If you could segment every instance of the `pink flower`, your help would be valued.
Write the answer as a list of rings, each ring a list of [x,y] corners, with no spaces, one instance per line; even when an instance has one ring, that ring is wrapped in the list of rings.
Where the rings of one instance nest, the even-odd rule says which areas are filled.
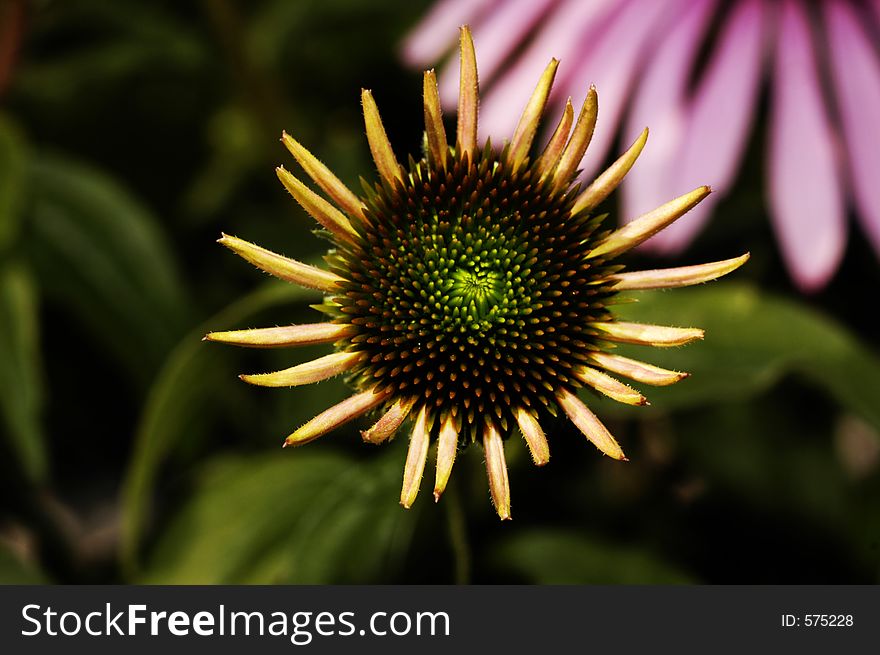
[[[624,216],[638,216],[666,198],[686,192],[689,179],[706,179],[717,192],[689,215],[645,245],[656,253],[677,254],[691,243],[718,202],[731,190],[743,159],[764,83],[770,100],[765,169],[768,209],[784,261],[797,285],[806,292],[823,288],[839,266],[846,246],[846,212],[849,205],[877,253],[880,249],[880,1],[828,0],[818,3],[795,0],[734,0],[666,0],[657,3],[634,0],[440,0],[403,43],[405,61],[420,66],[438,61],[453,45],[456,25],[469,22],[481,47],[484,99],[481,109],[481,138],[509,135],[548,57],[555,56],[562,61],[552,102],[557,116],[570,93],[577,107],[583,89],[593,82],[604,98],[595,138],[582,164],[584,180],[590,178],[607,157],[616,133],[628,144],[649,124],[656,135],[623,185]],[[440,72],[441,98],[458,84],[454,61]]]

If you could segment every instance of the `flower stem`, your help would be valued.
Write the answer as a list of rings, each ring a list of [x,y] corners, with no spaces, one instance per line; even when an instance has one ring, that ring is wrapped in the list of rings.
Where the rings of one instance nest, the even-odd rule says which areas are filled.
[[[453,554],[454,566],[454,583],[460,585],[466,585],[471,583],[471,553],[467,535],[467,527],[465,514],[458,483],[453,482],[445,493],[444,502],[447,512],[447,520],[448,534]]]

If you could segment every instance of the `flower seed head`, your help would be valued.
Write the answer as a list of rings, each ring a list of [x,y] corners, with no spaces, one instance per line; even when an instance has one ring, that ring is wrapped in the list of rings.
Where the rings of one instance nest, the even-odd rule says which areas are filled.
[[[333,342],[332,354],[276,372],[242,376],[245,381],[265,386],[297,386],[344,374],[356,394],[315,417],[288,437],[285,445],[302,445],[367,412],[378,410],[377,423],[361,434],[371,444],[389,440],[403,425],[412,425],[400,502],[407,508],[416,500],[432,439],[437,443],[435,499],[444,491],[458,450],[475,442],[483,445],[491,498],[501,518],[510,518],[510,497],[503,442],[516,429],[523,434],[536,465],[547,464],[551,451],[539,421],[548,413],[566,415],[604,454],[625,461],[621,446],[576,394],[584,385],[627,404],[647,404],[644,396],[611,374],[648,384],[671,385],[687,375],[609,353],[614,341],[659,346],[678,345],[703,336],[701,330],[617,322],[609,307],[620,290],[682,286],[707,281],[734,270],[748,258],[667,270],[626,273],[615,258],[667,226],[699,202],[710,190],[703,186],[611,232],[594,208],[616,188],[645,145],[647,130],[619,160],[582,191],[574,181],[596,123],[597,93],[591,88],[576,122],[570,103],[544,151],[532,157],[530,151],[558,64],[554,59],[543,74],[510,142],[502,148],[477,144],[478,85],[475,52],[468,28],[461,32],[462,73],[455,145],[448,145],[433,70],[424,74],[425,155],[401,167],[387,138],[375,100],[369,90],[361,92],[367,137],[380,177],[358,198],[307,150],[286,133],[282,140],[329,201],[281,167],[278,178],[307,212],[326,229],[336,246],[327,257],[327,270],[308,266],[228,235],[220,241],[266,272],[327,294],[321,308],[327,323],[213,333],[207,339],[257,348]]]

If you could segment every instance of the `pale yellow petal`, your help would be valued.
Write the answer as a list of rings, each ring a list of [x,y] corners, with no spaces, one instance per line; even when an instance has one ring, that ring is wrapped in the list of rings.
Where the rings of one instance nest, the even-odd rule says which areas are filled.
[[[362,101],[367,137],[372,156],[380,174],[389,184],[393,185],[395,180],[402,181],[401,170],[389,141],[376,104],[369,90],[363,89],[362,94]]]
[[[429,445],[429,433],[426,410],[424,406],[418,413],[411,437],[405,465],[403,482],[400,499],[400,504],[406,508],[410,508],[415,501],[418,493],[426,462]]]
[[[385,413],[372,427],[365,431],[361,431],[362,438],[367,442],[375,444],[379,444],[393,437],[397,430],[407,417],[414,403],[414,399],[397,399]]]
[[[601,174],[578,196],[571,211],[572,215],[585,211],[590,211],[601,203],[609,194],[615,190],[632,167],[642,151],[648,138],[648,129],[646,128],[626,152]]]
[[[240,375],[240,379],[250,384],[271,387],[284,387],[304,385],[328,379],[351,369],[364,358],[364,354],[359,352],[341,352],[330,354],[312,361],[288,368],[280,371],[262,374]]]
[[[563,389],[557,392],[557,400],[560,406],[569,418],[588,439],[603,453],[615,459],[625,461],[626,458],[620,446],[607,429],[580,399],[571,392]]]
[[[483,443],[485,452],[487,473],[491,497],[497,513],[502,520],[507,520],[511,519],[510,504],[510,492],[507,467],[505,457],[502,437],[494,425],[489,424],[484,428],[483,437]]]
[[[284,446],[297,446],[311,441],[323,435],[378,406],[385,400],[387,393],[374,393],[371,389],[350,397],[316,416],[286,438]]]
[[[612,233],[587,255],[591,258],[600,257],[610,258],[614,257],[638,245],[675,221],[695,206],[712,191],[708,186],[701,186],[693,191],[667,203],[658,208],[639,217]]]
[[[549,446],[545,435],[540,425],[537,420],[529,411],[524,408],[520,407],[516,413],[517,422],[530,451],[534,463],[538,466],[542,466],[548,463],[550,457]]]
[[[448,416],[444,421],[441,427],[438,439],[436,471],[434,491],[435,502],[439,500],[448,483],[456,456],[458,443],[458,431],[453,416]]]
[[[338,291],[338,284],[345,281],[335,274],[285,257],[233,236],[224,235],[217,241],[260,269],[283,280],[305,287],[331,293]]]
[[[308,324],[228,331],[211,332],[204,337],[205,340],[240,346],[259,348],[283,347],[331,343],[354,334],[356,330],[353,326],[346,324],[324,323]]]
[[[615,274],[608,278],[615,290],[639,290],[681,287],[699,284],[713,280],[732,272],[744,264],[751,256],[747,253],[742,256],[721,261],[697,265],[663,269],[646,270]]]
[[[605,369],[643,383],[658,386],[665,386],[676,383],[687,377],[690,374],[665,369],[618,355],[601,352],[593,352],[589,356],[592,361]]]
[[[326,200],[312,191],[283,167],[277,167],[276,172],[279,179],[288,191],[306,212],[310,215],[320,224],[334,235],[350,243],[355,243],[358,235],[351,225],[347,217]]]
[[[457,124],[457,149],[461,155],[469,154],[472,161],[477,145],[477,128],[479,97],[479,88],[476,57],[471,32],[467,25],[460,28],[460,82]]]
[[[546,105],[559,62],[554,57],[548,65],[542,75],[533,93],[524,110],[510,143],[509,158],[515,171],[527,156]]]
[[[661,347],[677,346],[686,344],[704,337],[704,330],[697,328],[681,328],[644,324],[615,321],[604,323],[593,323],[589,325],[601,332],[601,337],[612,341]]]

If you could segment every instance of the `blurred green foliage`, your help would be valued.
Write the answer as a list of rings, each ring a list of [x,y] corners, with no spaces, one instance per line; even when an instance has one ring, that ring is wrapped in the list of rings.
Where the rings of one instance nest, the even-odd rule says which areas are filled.
[[[646,390],[652,407],[633,409],[589,397],[632,460],[625,465],[602,458],[565,420],[547,424],[553,459],[536,470],[517,435],[507,443],[515,521],[500,525],[491,509],[479,449],[461,455],[448,494],[435,506],[426,491],[409,513],[397,505],[406,438],[378,449],[362,444],[355,423],[303,449],[280,450],[284,435],[347,393],[339,380],[294,390],[246,389],[234,375],[302,362],[313,352],[242,351],[200,342],[207,330],[310,321],[317,296],[262,277],[213,243],[222,229],[307,261],[319,261],[324,243],[310,235],[313,225],[276,182],[272,167],[289,159],[277,139],[286,128],[353,187],[374,176],[359,114],[358,89],[372,87],[399,155],[419,149],[421,77],[397,63],[396,45],[428,4],[354,0],[168,1],[5,1],[24,8],[24,21],[0,25],[0,36],[20,45],[0,66],[0,582],[311,583],[378,582],[686,583],[877,582],[880,577],[880,339],[868,308],[880,278],[875,257],[855,238],[840,273],[825,293],[805,299],[790,287],[772,240],[760,195],[760,142],[752,143],[743,179],[681,263],[721,259],[749,249],[753,260],[730,281],[687,290],[642,293],[616,309],[629,320],[707,328],[705,343],[648,354],[648,360],[694,374],[676,387]]]

